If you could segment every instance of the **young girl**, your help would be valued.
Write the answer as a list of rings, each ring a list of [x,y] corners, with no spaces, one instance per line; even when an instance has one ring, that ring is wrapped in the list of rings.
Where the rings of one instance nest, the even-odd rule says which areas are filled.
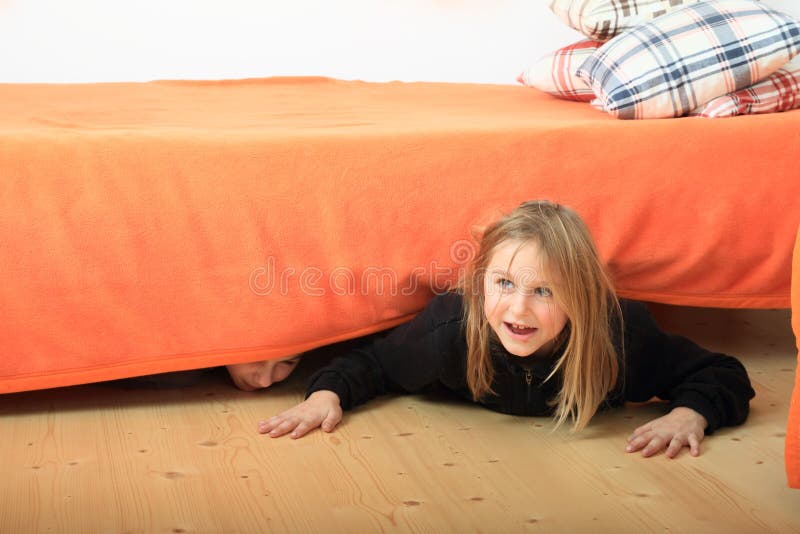
[[[342,418],[342,412],[388,391],[416,392],[437,383],[468,399],[504,413],[535,416],[553,415],[558,426],[570,418],[576,431],[585,427],[600,407],[620,405],[626,401],[645,402],[654,397],[669,401],[669,413],[636,429],[628,439],[627,451],[650,456],[666,448],[666,456],[673,457],[686,445],[696,457],[701,439],[721,426],[741,424],[746,418],[753,393],[745,368],[734,357],[709,352],[689,340],[660,332],[643,303],[617,299],[586,227],[575,211],[546,201],[526,202],[484,231],[480,248],[459,292],[436,296],[417,317],[369,345],[335,360],[311,377],[304,402],[259,424],[259,431],[276,437],[289,433],[297,439],[318,426],[330,433]]]

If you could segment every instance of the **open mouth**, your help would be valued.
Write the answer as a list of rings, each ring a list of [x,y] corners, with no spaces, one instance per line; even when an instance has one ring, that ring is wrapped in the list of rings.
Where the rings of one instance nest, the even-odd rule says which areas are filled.
[[[509,331],[515,335],[524,336],[532,334],[537,331],[537,328],[528,326],[522,324],[512,323],[506,322],[505,324]]]

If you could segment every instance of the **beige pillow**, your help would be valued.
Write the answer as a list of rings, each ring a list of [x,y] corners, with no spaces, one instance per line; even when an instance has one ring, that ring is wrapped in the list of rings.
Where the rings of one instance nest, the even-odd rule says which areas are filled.
[[[608,40],[627,29],[652,20],[671,11],[687,5],[696,3],[701,0],[632,0],[628,1],[616,0],[549,0],[549,8],[564,22],[572,28],[592,39],[603,40]]]

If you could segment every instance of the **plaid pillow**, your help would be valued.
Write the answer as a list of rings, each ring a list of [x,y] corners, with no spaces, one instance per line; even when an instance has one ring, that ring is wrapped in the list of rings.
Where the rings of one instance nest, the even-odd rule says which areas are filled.
[[[573,100],[587,102],[594,98],[594,94],[586,83],[575,76],[576,69],[604,43],[599,41],[589,40],[584,40],[559,49],[554,52],[543,57],[522,73],[516,80],[521,83],[558,97]]]
[[[761,82],[741,90],[718,97],[690,113],[694,116],[713,118],[727,117],[746,114],[755,114],[786,111],[800,107],[800,54],[786,65]]]
[[[549,0],[548,5],[551,11],[572,28],[592,39],[604,41],[610,39],[625,30],[650,21],[668,12],[684,6],[695,3],[701,0]]]
[[[624,33],[606,43],[579,67],[576,75],[589,85],[608,113],[622,119],[676,117],[684,115],[715,98],[751,85],[767,77],[800,52],[800,22],[752,0],[707,0],[675,11]]]

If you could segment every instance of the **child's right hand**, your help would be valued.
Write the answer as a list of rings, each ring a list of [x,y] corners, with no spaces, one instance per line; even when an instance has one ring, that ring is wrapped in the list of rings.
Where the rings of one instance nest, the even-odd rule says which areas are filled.
[[[321,426],[325,432],[331,432],[342,419],[342,411],[338,395],[332,391],[321,390],[313,393],[303,402],[290,409],[259,423],[258,429],[259,433],[268,434],[272,437],[278,437],[291,432],[290,437],[294,439],[301,437],[310,431]]]

